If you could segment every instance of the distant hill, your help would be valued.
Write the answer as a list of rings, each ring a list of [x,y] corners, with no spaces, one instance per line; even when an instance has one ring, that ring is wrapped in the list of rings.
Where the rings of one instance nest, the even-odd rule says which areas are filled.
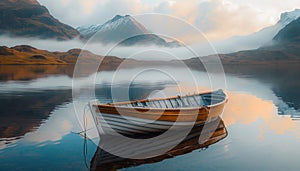
[[[300,27],[300,16],[299,18],[288,24],[288,25],[278,32],[278,33],[273,39],[273,44],[269,46],[265,46],[258,49],[261,50],[265,50],[274,51],[276,50],[286,54],[288,54],[289,59],[290,58],[294,58],[299,59],[300,57],[300,31],[299,33]]]
[[[237,51],[239,52],[224,54],[219,54],[220,59],[221,58],[223,65],[238,65],[242,64],[249,65],[265,65],[267,69],[271,65],[276,64],[276,67],[284,66],[289,65],[300,65],[300,17],[295,20],[289,23],[274,36],[272,45],[263,46],[257,49],[253,50]],[[185,62],[192,67],[196,67],[200,66],[199,62],[200,62],[198,58],[186,59]],[[205,60],[210,60],[210,55],[205,57],[201,57]]]
[[[83,26],[76,28],[85,39],[90,39],[92,36],[94,41],[100,42],[104,44],[113,43],[119,43],[124,46],[139,45],[149,45],[151,44],[161,46],[172,47],[176,47],[181,45],[176,41],[168,42],[162,38],[154,34],[149,31],[139,22],[129,15],[122,16],[116,15],[115,17],[108,21],[103,24],[100,24],[88,26]]]
[[[274,25],[264,28],[257,32],[248,35],[242,36],[235,36],[218,42],[214,42],[213,44],[218,52],[221,53],[229,53],[238,51],[243,50],[257,49],[258,48],[269,44],[272,43],[272,40],[277,33],[287,25],[293,21],[300,17],[300,9],[296,9],[294,10],[289,12],[285,12],[280,15],[280,20]]]
[[[287,64],[299,63],[300,61],[300,17],[293,21],[288,24],[275,35],[273,39],[273,43],[269,45],[263,46],[255,50],[240,51],[235,53],[225,54],[220,55],[222,60],[224,64],[237,63],[242,64],[240,63],[248,64],[246,63],[253,64],[272,64],[276,63],[280,65]]]
[[[91,53],[91,52],[79,49],[72,49],[66,52],[50,52],[45,50],[41,50],[27,45],[20,45],[22,46],[17,46],[9,48],[10,47],[0,46],[0,65],[75,65],[80,54],[84,56],[80,61],[83,64],[97,64],[101,62],[111,66],[121,63],[123,60],[116,57],[110,56],[106,58],[102,56]]]
[[[35,0],[0,0],[0,34],[6,34],[15,37],[37,37],[43,39],[70,40],[80,35],[78,31],[70,26],[62,23],[53,17],[49,12],[46,7],[42,6]]]

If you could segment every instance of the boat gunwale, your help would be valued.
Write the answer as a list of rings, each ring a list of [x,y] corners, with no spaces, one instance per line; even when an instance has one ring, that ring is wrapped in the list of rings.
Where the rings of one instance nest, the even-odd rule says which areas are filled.
[[[182,111],[190,110],[194,110],[207,109],[215,107],[223,104],[228,102],[228,95],[222,89],[222,91],[224,94],[224,98],[221,102],[209,105],[205,105],[192,107],[171,108],[158,108],[144,107],[136,106],[138,107],[121,106],[117,106],[115,105],[124,104],[129,104],[139,102],[146,102],[164,100],[175,99],[179,97],[191,97],[196,95],[200,95],[211,94],[214,92],[218,92],[216,91],[212,91],[200,93],[192,95],[178,96],[173,96],[165,98],[146,99],[141,100],[137,100],[122,102],[111,103],[103,104],[94,104],[91,106],[96,107],[108,108],[127,109],[135,109],[153,111],[162,111],[160,110],[167,111],[179,111],[184,110]]]

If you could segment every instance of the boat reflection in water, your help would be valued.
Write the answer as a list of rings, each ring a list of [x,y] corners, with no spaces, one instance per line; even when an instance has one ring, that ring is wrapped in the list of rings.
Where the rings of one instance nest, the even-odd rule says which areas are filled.
[[[227,136],[227,131],[224,123],[220,117],[215,120],[205,125],[200,125],[193,127],[186,137],[176,146],[167,152],[163,154],[157,156],[153,156],[154,153],[163,149],[170,144],[171,144],[174,139],[179,138],[177,137],[180,132],[187,130],[181,129],[173,130],[173,134],[168,138],[161,139],[157,142],[158,141],[143,146],[139,149],[132,150],[131,145],[124,141],[124,142],[121,141],[116,137],[112,135],[101,135],[100,140],[97,151],[94,155],[90,165],[91,170],[106,170],[115,170],[146,164],[152,163],[159,162],[166,159],[185,154],[189,153],[197,149],[206,148],[211,145],[223,139]],[[142,154],[145,156],[149,156],[142,159],[131,159],[119,157],[108,152],[103,149],[108,149],[110,148],[115,148],[112,150],[123,151],[126,153],[130,152],[132,153],[136,153],[136,155]],[[129,137],[132,138],[143,139],[148,138],[145,136],[141,136],[137,137]],[[198,141],[205,137],[207,136],[204,141]],[[154,135],[149,135],[150,139]]]

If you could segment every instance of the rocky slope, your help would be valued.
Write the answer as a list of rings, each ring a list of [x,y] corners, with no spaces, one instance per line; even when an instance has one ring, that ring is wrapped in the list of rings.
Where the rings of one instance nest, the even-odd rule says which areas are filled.
[[[44,50],[37,49],[33,47],[25,45],[20,45],[22,46],[17,46],[9,48],[10,47],[0,46],[0,65],[76,65],[77,59],[80,54],[84,56],[80,61],[83,64],[93,64],[102,62],[103,63],[108,63],[113,66],[115,63],[119,63],[123,60],[114,56],[105,57],[91,53],[91,52],[78,49],[72,49],[66,52],[51,52]]]
[[[4,34],[15,37],[36,37],[44,39],[68,40],[79,36],[79,32],[75,29],[67,25],[62,23],[53,17],[49,12],[46,7],[42,6],[35,0],[0,0],[0,34]]]
[[[284,28],[278,32],[278,34],[272,39],[278,43],[283,44],[293,44],[291,43],[299,44],[300,42],[300,16],[299,18],[293,21]]]

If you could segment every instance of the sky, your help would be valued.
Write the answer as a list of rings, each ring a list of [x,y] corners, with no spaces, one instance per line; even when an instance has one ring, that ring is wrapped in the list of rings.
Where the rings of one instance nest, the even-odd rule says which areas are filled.
[[[123,15],[127,14],[134,15],[138,15],[148,13],[157,13],[170,15],[182,19],[195,26],[205,33],[208,38],[212,40],[219,40],[238,35],[246,35],[258,31],[263,28],[275,24],[278,20],[281,13],[287,11],[291,11],[296,8],[300,8],[300,0],[234,0],[183,0],[37,0],[43,5],[47,7],[52,15],[57,18],[62,22],[75,27],[83,25],[101,24],[112,18],[117,14]]]

